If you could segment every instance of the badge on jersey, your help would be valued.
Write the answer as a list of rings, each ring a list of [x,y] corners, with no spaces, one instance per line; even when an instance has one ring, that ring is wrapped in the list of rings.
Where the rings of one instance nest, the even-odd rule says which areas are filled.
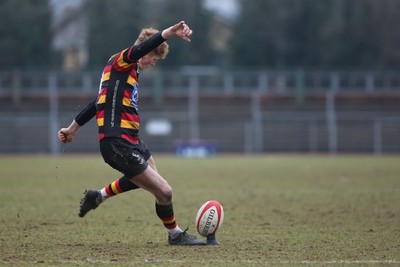
[[[136,111],[140,110],[138,108],[138,86],[136,82],[133,87],[131,98],[130,105],[134,107],[136,110]]]

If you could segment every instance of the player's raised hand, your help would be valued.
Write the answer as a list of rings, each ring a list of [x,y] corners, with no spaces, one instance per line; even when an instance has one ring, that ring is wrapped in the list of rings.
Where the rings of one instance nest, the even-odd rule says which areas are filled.
[[[191,36],[193,32],[190,28],[184,21],[180,21],[180,22],[166,29],[162,32],[162,35],[164,39],[168,39],[175,35],[176,36],[180,37],[182,39],[187,42],[191,42],[191,39],[188,37]]]

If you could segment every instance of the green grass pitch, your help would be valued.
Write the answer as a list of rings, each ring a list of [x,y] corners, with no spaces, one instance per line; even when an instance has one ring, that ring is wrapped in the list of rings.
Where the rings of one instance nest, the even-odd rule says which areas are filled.
[[[12,156],[0,155],[0,221],[0,265],[27,266],[34,264],[41,266],[138,266],[216,266],[359,265],[400,265],[400,156],[336,155],[297,155],[219,156],[203,159],[187,159],[164,155],[155,155],[157,166],[161,174],[167,179],[174,189],[174,204],[177,221],[181,228],[190,227],[190,232],[195,233],[194,221],[198,208],[207,200],[216,199],[224,206],[225,220],[217,235],[221,246],[185,247],[168,247],[166,232],[155,214],[153,196],[142,190],[137,190],[120,195],[109,200],[83,218],[77,216],[79,201],[85,188],[101,188],[120,176],[103,162],[99,155],[78,155],[65,154],[55,157],[40,155]]]

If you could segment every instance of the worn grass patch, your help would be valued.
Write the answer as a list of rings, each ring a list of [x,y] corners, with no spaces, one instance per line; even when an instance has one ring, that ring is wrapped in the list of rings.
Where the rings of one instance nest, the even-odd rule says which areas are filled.
[[[0,157],[0,181],[1,185],[0,202],[0,264],[13,265],[30,265],[39,263],[43,265],[84,266],[103,265],[126,266],[145,265],[168,266],[287,265],[365,265],[400,264],[400,156],[311,156],[307,155],[247,156],[221,156],[205,159],[184,159],[171,156],[156,156],[158,169],[174,188],[174,201],[176,216],[181,228],[190,227],[190,232],[194,233],[194,219],[198,208],[208,199],[217,199],[224,205],[225,220],[217,235],[222,245],[199,247],[171,247],[166,244],[166,233],[155,214],[153,196],[142,190],[137,190],[112,198],[83,219],[77,216],[79,201],[85,188],[102,188],[120,175],[107,166],[98,155],[26,156],[4,156]]]

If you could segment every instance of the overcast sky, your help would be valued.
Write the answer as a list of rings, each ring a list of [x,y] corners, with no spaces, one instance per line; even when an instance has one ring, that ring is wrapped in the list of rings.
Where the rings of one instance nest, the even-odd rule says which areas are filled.
[[[214,11],[220,15],[228,19],[233,19],[238,15],[239,9],[239,4],[237,0],[217,0],[219,1],[211,0],[204,0],[204,3],[205,7],[209,9]]]

